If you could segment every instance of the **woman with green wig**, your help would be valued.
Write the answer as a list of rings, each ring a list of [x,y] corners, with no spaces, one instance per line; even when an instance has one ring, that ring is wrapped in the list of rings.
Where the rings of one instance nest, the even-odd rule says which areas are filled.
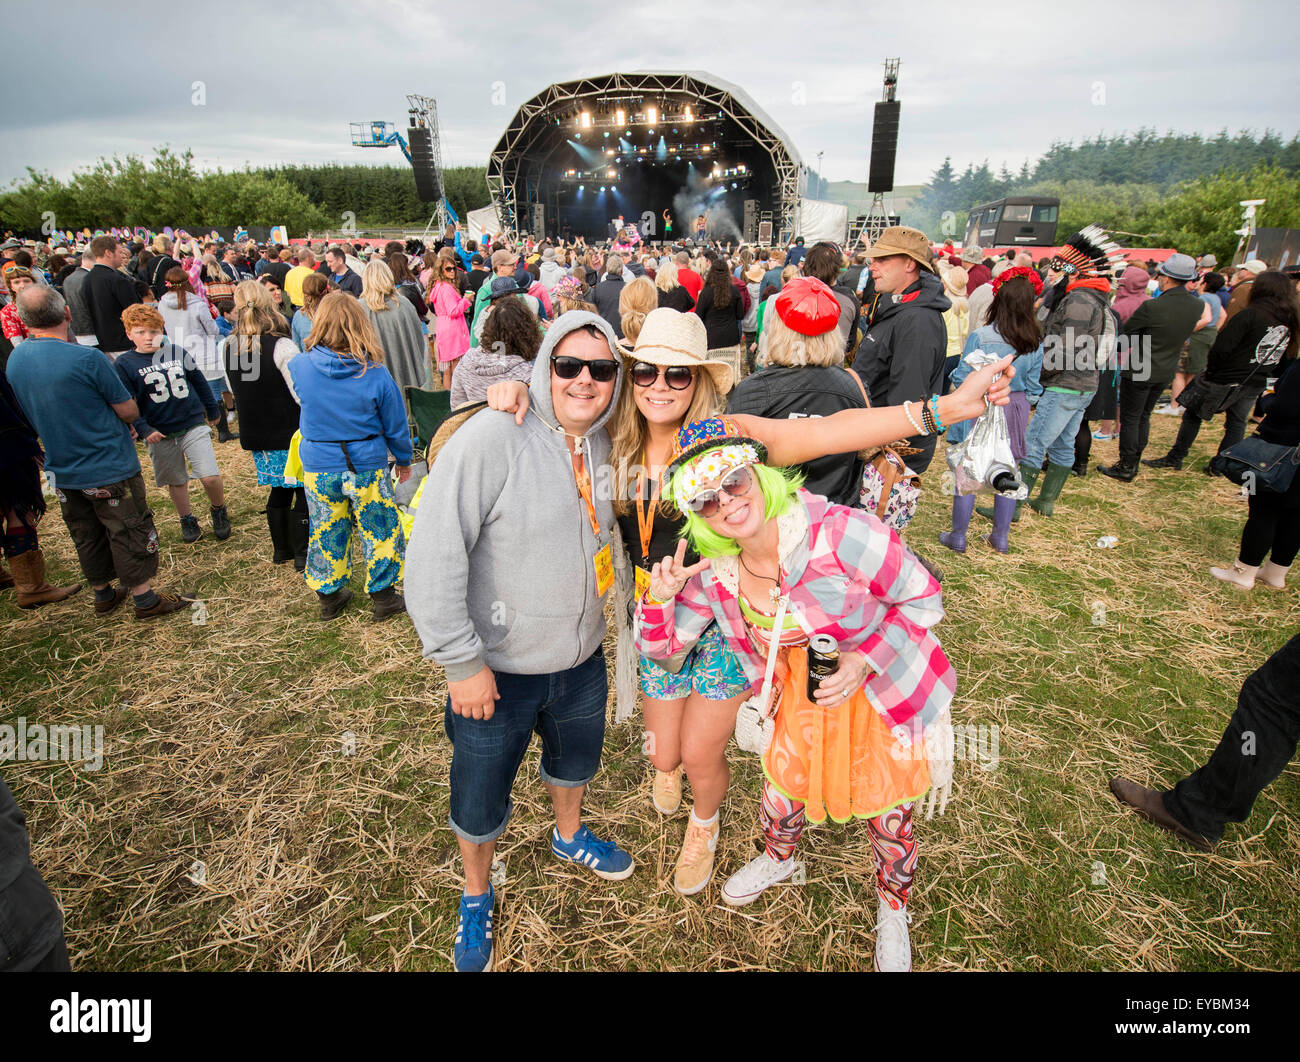
[[[866,819],[875,855],[879,909],[876,968],[905,971],[912,968],[906,905],[918,852],[912,832],[912,806],[928,791],[945,805],[951,782],[949,706],[956,686],[955,674],[931,628],[943,617],[940,585],[893,532],[866,511],[839,505],[801,489],[800,478],[768,465],[766,445],[725,416],[684,425],[668,473],[668,495],[684,516],[685,535],[676,552],[655,564],[637,610],[637,647],[648,658],[669,662],[688,650],[704,630],[714,623],[759,694],[759,714],[775,712],[762,762],[765,777],[760,807],[765,851],[727,880],[721,893],[727,904],[745,905],[794,872],[794,849],[806,821]],[[839,656],[833,670],[809,676],[809,645],[823,652],[832,647]],[[701,556],[696,564],[685,564],[688,545]]]

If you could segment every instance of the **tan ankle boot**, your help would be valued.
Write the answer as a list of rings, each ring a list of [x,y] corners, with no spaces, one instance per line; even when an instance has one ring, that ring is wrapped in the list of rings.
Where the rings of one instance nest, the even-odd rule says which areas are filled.
[[[1259,567],[1246,565],[1238,559],[1228,568],[1211,567],[1210,572],[1217,579],[1227,582],[1244,590],[1249,590],[1253,588]]]
[[[1284,589],[1286,576],[1290,566],[1280,566],[1268,560],[1259,570],[1256,581],[1275,589]]]
[[[46,568],[43,553],[39,548],[8,558],[12,570],[17,592],[17,603],[20,609],[31,609],[66,599],[82,589],[80,584],[67,587],[55,587],[45,581]]]

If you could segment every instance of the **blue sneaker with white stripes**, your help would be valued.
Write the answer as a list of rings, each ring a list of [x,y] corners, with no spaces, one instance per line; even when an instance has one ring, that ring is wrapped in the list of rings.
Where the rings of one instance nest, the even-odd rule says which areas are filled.
[[[593,834],[584,826],[580,826],[572,841],[565,843],[557,828],[553,828],[552,839],[552,851],[559,859],[589,867],[598,877],[613,881],[622,880],[632,875],[635,865],[630,855],[615,843],[601,840]]]
[[[471,897],[462,894],[459,911],[459,918],[454,947],[454,965],[457,972],[488,972],[492,969],[494,954],[493,929],[494,891],[490,885],[488,894]]]

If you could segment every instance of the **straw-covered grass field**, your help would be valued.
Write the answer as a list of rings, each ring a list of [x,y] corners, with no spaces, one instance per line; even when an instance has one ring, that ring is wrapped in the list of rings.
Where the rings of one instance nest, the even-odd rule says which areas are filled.
[[[74,969],[449,969],[459,883],[456,842],[447,825],[449,747],[442,724],[445,685],[440,670],[424,662],[408,618],[372,626],[358,605],[327,626],[292,565],[273,567],[250,456],[231,444],[218,446],[236,533],[184,546],[172,506],[150,488],[163,544],[159,586],[200,590],[207,613],[140,624],[127,606],[105,621],[92,615],[90,594],[25,614],[0,596],[0,723],[103,724],[107,750],[98,773],[65,763],[4,763],[3,773],[28,817],[34,859],[62,905]],[[975,541],[965,559],[948,554],[933,539],[947,521],[946,499],[932,491],[906,538],[944,568],[947,617],[939,633],[960,677],[954,721],[985,730],[984,762],[960,762],[947,816],[917,823],[922,854],[911,904],[917,969],[1100,970],[1292,969],[1300,965],[1300,773],[1294,763],[1211,855],[1195,852],[1116,805],[1105,784],[1117,771],[1163,787],[1201,763],[1220,737],[1243,678],[1289,637],[1300,618],[1300,590],[1239,592],[1211,580],[1206,567],[1233,558],[1246,509],[1228,484],[1198,472],[1219,431],[1213,426],[1182,473],[1144,472],[1130,489],[1095,474],[1070,481],[1051,521],[1027,511],[1004,558]],[[801,847],[807,883],[778,886],[750,907],[733,911],[719,900],[720,881],[754,853],[758,762],[731,747],[733,782],[723,813],[718,874],[703,895],[683,900],[670,886],[686,810],[665,821],[651,808],[640,718],[608,730],[603,767],[587,798],[587,821],[631,851],[639,866],[630,880],[610,885],[554,860],[548,847],[549,809],[532,752],[515,787],[516,813],[499,849],[505,875],[496,916],[501,970],[871,969],[875,907],[871,850],[864,826],[811,829]],[[77,578],[76,560],[56,507],[41,531],[53,577]],[[1160,454],[1177,424],[1157,416],[1150,453]],[[1093,459],[1113,460],[1115,444],[1097,443]],[[1103,533],[1119,537],[1115,550],[1094,547]],[[211,526],[195,484],[195,511]]]

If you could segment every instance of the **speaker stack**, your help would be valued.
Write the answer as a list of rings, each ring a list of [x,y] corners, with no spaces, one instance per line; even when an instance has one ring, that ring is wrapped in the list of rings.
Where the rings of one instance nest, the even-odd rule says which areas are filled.
[[[431,130],[425,126],[410,126],[408,130],[408,142],[410,150],[417,194],[422,202],[433,203],[442,198],[433,157]]]
[[[895,162],[899,127],[900,101],[876,102],[875,107],[869,174],[868,193],[888,193],[893,190]]]
[[[743,216],[743,240],[747,243],[754,243],[757,237],[759,208],[759,202],[755,199],[745,199],[744,203]]]

